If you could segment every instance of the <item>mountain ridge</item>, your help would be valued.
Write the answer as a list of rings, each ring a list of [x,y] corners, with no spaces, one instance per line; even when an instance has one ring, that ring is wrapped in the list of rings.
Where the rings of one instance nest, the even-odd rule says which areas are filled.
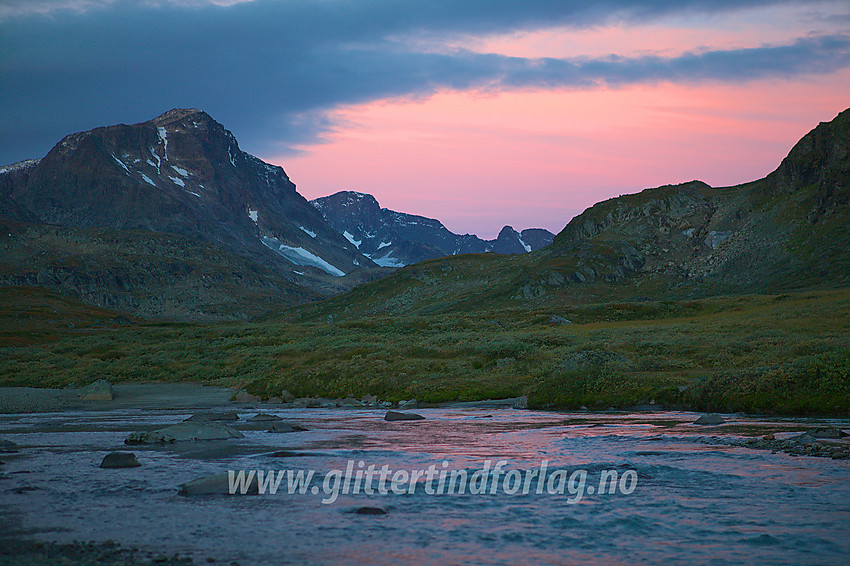
[[[472,234],[459,235],[450,231],[437,219],[392,210],[381,206],[373,195],[356,191],[340,191],[331,195],[310,200],[327,221],[362,252],[381,266],[400,267],[428,259],[460,254],[492,252],[506,254],[524,253],[538,249],[550,243],[555,235],[544,229],[534,228],[518,232],[510,226],[503,227],[496,239],[487,241]]]

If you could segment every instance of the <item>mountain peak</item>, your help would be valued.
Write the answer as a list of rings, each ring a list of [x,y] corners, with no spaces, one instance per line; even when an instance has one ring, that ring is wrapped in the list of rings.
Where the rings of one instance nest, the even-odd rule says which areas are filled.
[[[152,123],[158,126],[163,126],[177,121],[181,121],[189,117],[196,119],[201,118],[207,120],[213,119],[204,111],[194,108],[183,109],[175,108],[164,113],[150,121]]]

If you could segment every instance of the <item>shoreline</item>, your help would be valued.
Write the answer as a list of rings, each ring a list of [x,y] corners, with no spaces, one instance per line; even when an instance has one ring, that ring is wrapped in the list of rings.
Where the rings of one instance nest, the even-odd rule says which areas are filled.
[[[208,409],[220,407],[261,407],[267,409],[337,408],[344,409],[389,409],[412,410],[434,408],[457,409],[507,409],[532,410],[553,413],[602,413],[619,412],[642,413],[677,412],[737,414],[757,418],[802,419],[847,419],[848,415],[841,413],[802,413],[754,412],[723,410],[706,410],[702,408],[653,404],[601,408],[597,407],[573,409],[548,405],[536,407],[528,405],[528,400],[525,396],[500,399],[485,399],[468,401],[420,402],[410,406],[386,403],[366,404],[354,399],[302,398],[288,403],[258,399],[244,400],[235,398],[245,390],[196,382],[128,382],[112,384],[113,398],[108,400],[87,400],[80,397],[85,391],[84,387],[47,388],[35,387],[0,386],[0,414],[31,414],[70,411],[99,411],[116,409]]]

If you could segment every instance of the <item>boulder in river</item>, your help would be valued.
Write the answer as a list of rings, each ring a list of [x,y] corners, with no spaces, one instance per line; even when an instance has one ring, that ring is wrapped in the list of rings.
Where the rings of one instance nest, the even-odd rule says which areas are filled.
[[[387,513],[385,510],[379,507],[364,506],[358,508],[353,511],[354,514],[363,515],[386,515]]]
[[[336,403],[330,400],[325,399],[305,398],[296,398],[291,403],[293,408],[313,408],[336,407]]]
[[[129,435],[125,441],[127,445],[142,444],[159,444],[179,442],[188,442],[210,440],[221,440],[233,438],[240,438],[244,436],[238,431],[225,425],[211,422],[185,422],[153,431],[141,432],[135,432]]]
[[[304,431],[309,430],[305,428],[298,425],[293,424],[281,421],[273,422],[269,428],[267,432],[274,433],[288,433]]]
[[[100,379],[82,388],[79,394],[80,399],[88,401],[108,401],[114,399],[114,391],[112,386],[107,380]]]
[[[141,465],[138,461],[134,453],[130,452],[115,451],[106,455],[100,465],[101,468],[129,468],[138,467]]]
[[[406,421],[423,420],[426,418],[421,415],[414,413],[405,413],[394,411],[388,411],[385,416],[384,421]]]
[[[18,449],[18,445],[11,441],[4,439],[0,439],[0,452],[10,453],[11,452],[16,452]]]
[[[808,435],[816,439],[837,439],[848,436],[847,434],[840,429],[832,427],[820,427],[807,431]]]
[[[230,487],[231,483],[229,473],[224,473],[198,478],[180,486],[179,495],[186,496],[220,495],[243,494],[240,489],[231,494]],[[247,494],[258,494],[258,486],[256,474],[250,474],[250,483],[248,483]],[[248,482],[248,476],[244,481]]]
[[[244,390],[240,390],[232,397],[232,401],[236,403],[256,403],[261,401],[261,397],[251,394]]]
[[[270,413],[259,413],[247,420],[250,422],[263,422],[282,421],[281,417]]]
[[[725,424],[726,422],[723,418],[716,414],[707,414],[698,418],[693,424],[713,426],[718,425]]]
[[[399,402],[398,408],[403,410],[408,409],[418,409],[418,402],[415,398],[410,400],[404,400]]]
[[[230,422],[239,420],[239,414],[235,411],[228,411],[224,412],[204,412],[196,413],[189,417],[186,421],[195,421],[208,422],[221,421]]]

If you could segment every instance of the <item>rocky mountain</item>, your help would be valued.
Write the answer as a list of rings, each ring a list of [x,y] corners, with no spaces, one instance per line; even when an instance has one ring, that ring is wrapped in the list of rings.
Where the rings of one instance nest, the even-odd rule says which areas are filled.
[[[258,296],[262,303],[288,305],[344,291],[365,280],[380,276],[380,269],[323,220],[322,216],[300,195],[282,168],[268,164],[240,149],[234,135],[204,112],[195,109],[175,109],[145,123],[103,127],[66,136],[43,158],[0,167],[0,216],[10,233],[0,284],[24,285],[39,284],[74,294],[96,304],[153,316],[211,318],[257,310],[223,307],[229,294],[200,292],[191,297],[153,291],[172,286],[182,287],[195,276],[230,270],[227,281],[253,281],[243,292],[233,287],[232,301]],[[18,227],[15,223],[66,227],[67,241],[52,230]],[[94,272],[89,272],[90,249],[99,249],[103,256]],[[209,276],[205,284],[208,289],[219,279]],[[265,282],[254,281],[258,272],[268,276]]]
[[[469,234],[459,235],[451,232],[438,220],[381,208],[378,202],[372,195],[351,191],[343,191],[310,201],[321,213],[325,220],[359,250],[379,265],[387,267],[400,267],[428,259],[468,253],[494,252],[504,254],[520,254],[539,249],[551,243],[554,235],[545,229],[529,229],[518,232],[508,225],[503,228],[496,239],[488,241]]]
[[[206,113],[195,109],[175,109],[145,123],[104,127],[66,136],[44,158],[0,170],[0,189],[5,197],[43,223],[82,228],[101,227],[123,230],[136,229],[184,235],[260,262],[294,282],[329,281],[327,276],[340,277],[360,268],[375,266],[332,229],[298,192],[282,168],[266,163],[240,149],[234,136]],[[9,215],[22,218],[20,211]]]
[[[844,287],[850,284],[850,109],[819,125],[796,144],[776,170],[765,178],[737,186],[714,188],[700,181],[655,188],[598,203],[570,221],[547,248],[523,255],[446,257],[403,268],[391,276],[321,304],[318,315],[340,319],[378,313],[454,313],[479,310],[544,309],[568,314],[569,304],[606,301],[638,302],[651,298],[682,298],[744,293],[778,293],[788,290]]]

